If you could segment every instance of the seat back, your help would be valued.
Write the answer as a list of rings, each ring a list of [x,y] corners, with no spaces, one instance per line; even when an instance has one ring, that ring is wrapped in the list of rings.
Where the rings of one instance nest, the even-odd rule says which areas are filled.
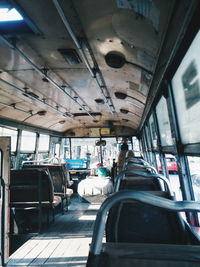
[[[124,177],[120,184],[119,190],[125,190],[125,189],[143,191],[152,191],[157,190],[157,191],[161,190],[161,186],[159,180],[155,178],[148,178],[140,176],[137,176],[133,177]]]
[[[43,168],[47,169],[48,168],[50,174],[52,179],[54,188],[54,192],[57,193],[65,194],[66,192],[67,183],[67,179],[64,172],[63,166],[60,164],[58,165],[57,163],[56,165],[52,164],[46,164],[42,165],[24,165],[23,168]]]
[[[179,215],[179,214],[153,206],[149,206],[148,204],[137,202],[133,200],[128,201],[126,200],[119,203],[113,206],[108,215],[106,226],[106,238],[107,242],[115,242],[138,243],[149,243],[172,244],[186,244],[187,242],[185,233],[185,227]],[[151,193],[167,198],[171,198],[164,192],[153,192]]]
[[[31,169],[27,169],[15,170],[11,170],[10,189],[10,201],[13,202],[33,202],[48,201],[52,203],[53,201],[54,196],[53,191],[53,185],[51,177],[49,173],[48,169],[37,169],[35,168]]]

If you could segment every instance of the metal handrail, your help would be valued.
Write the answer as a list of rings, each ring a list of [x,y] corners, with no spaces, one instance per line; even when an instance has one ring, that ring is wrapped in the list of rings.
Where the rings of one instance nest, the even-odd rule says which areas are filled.
[[[164,198],[147,193],[142,192],[138,191],[127,191],[123,190],[116,193],[107,198],[103,203],[98,211],[94,227],[92,241],[90,248],[90,253],[93,255],[101,255],[102,242],[104,234],[107,215],[108,211],[117,203],[123,200],[133,200],[150,205],[168,210],[178,212],[194,212],[192,211],[200,212],[200,202],[192,201],[175,201]]]

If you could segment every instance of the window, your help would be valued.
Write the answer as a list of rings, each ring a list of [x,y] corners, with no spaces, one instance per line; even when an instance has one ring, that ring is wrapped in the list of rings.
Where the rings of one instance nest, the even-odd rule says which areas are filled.
[[[78,168],[85,168],[89,167],[91,168],[96,167],[96,164],[100,162],[101,162],[100,146],[96,146],[96,141],[99,141],[99,139],[93,138],[72,138],[71,140],[72,154],[72,161],[68,160],[68,162],[72,162],[69,164],[69,168],[76,168],[73,166],[78,166]]]
[[[63,140],[63,144],[62,149],[63,147],[63,153],[62,153],[64,158],[66,159],[70,159],[70,139],[68,138],[64,138]]]
[[[6,35],[10,34],[14,35],[18,34],[35,33],[40,33],[39,29],[34,24],[24,13],[23,11],[19,10],[19,8],[17,9],[10,5],[4,6],[1,5],[0,12],[0,34],[4,34]]]
[[[182,61],[179,67],[172,80],[172,86],[175,103],[176,110],[177,114],[179,127],[181,138],[183,144],[191,144],[200,142],[200,119],[199,121],[200,113],[200,55],[199,51],[200,39],[200,31],[199,31]]]
[[[139,143],[139,139],[138,141],[137,137],[132,137],[133,148],[134,154],[136,157],[142,156],[141,155]]]
[[[102,146],[102,153],[103,161],[103,165],[108,168],[111,168],[113,164],[113,159],[117,160],[117,158],[116,158],[118,153],[117,150],[117,143],[116,138],[104,138],[102,139],[106,141],[106,145],[104,146]]]
[[[146,124],[145,129],[146,137],[148,150],[151,150],[151,140],[148,126]]]
[[[38,153],[39,152],[48,152],[49,150],[49,141],[50,139],[48,135],[44,135],[40,134],[39,139]]]
[[[188,160],[189,166],[191,177],[193,189],[195,200],[200,201],[200,167],[199,169],[200,163],[200,157],[195,157],[187,156]]]
[[[3,158],[2,151],[0,148],[0,178],[2,178],[3,162],[2,164]]]
[[[161,144],[163,146],[172,146],[173,144],[170,125],[169,116],[168,112],[166,99],[162,96],[159,102],[156,107],[156,113],[158,121],[158,125],[160,134]]]
[[[10,8],[0,8],[0,22],[15,21],[19,21],[23,20],[23,18],[19,12],[14,8],[8,9]]]
[[[35,151],[36,139],[36,133],[26,131],[22,131],[21,146],[20,151],[23,152],[33,152]]]
[[[151,131],[152,142],[153,148],[156,149],[157,147],[157,141],[158,139],[156,130],[155,126],[155,122],[152,114],[149,119],[150,133]]]
[[[17,130],[14,130],[6,128],[0,127],[0,136],[11,136],[11,152],[15,152],[16,150],[17,141],[17,137],[18,133]]]

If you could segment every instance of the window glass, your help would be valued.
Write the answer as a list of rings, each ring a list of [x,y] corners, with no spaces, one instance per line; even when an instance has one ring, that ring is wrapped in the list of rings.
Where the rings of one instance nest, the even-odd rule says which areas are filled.
[[[117,160],[116,157],[118,152],[117,147],[117,143],[116,138],[104,138],[102,139],[106,141],[106,145],[104,146],[102,146],[102,152],[103,162],[103,166],[107,167],[109,170],[112,167],[113,163],[113,159]]]
[[[168,112],[166,99],[162,96],[159,102],[156,107],[156,113],[158,121],[158,125],[160,134],[161,144],[163,146],[172,146],[173,144],[170,125],[169,116]]]
[[[146,135],[147,145],[148,149],[152,150],[151,149],[151,140],[150,136],[149,129],[146,125],[145,127],[145,131]]]
[[[38,152],[49,151],[49,141],[50,139],[48,135],[44,135],[40,134],[39,139],[39,143]]]
[[[61,146],[60,143],[56,143],[55,146],[55,150],[54,157],[59,157],[60,155],[60,150]]]
[[[200,119],[199,121],[200,113],[200,55],[199,51],[200,39],[200,33],[199,31],[182,61],[179,67],[172,80],[173,95],[174,95],[176,109],[181,138],[183,144],[187,144],[196,143],[200,142]]]
[[[153,148],[156,149],[157,147],[157,138],[158,140],[157,136],[157,133],[155,128],[155,124],[154,119],[152,114],[149,119],[150,133],[151,131],[152,142]]]
[[[77,161],[80,168],[85,168],[89,167],[93,168],[93,164],[95,168],[97,163],[101,162],[100,147],[101,146],[96,146],[96,141],[99,141],[99,139],[93,138],[73,138],[71,139],[72,155],[72,159],[74,160],[81,159],[81,161]],[[76,162],[74,163],[71,164],[76,164]]]
[[[63,141],[63,147],[62,145],[63,153],[63,157],[66,159],[70,159],[70,139],[68,138],[64,138]]]
[[[190,171],[192,183],[194,194],[195,200],[200,201],[200,157],[189,157],[188,155],[188,160]]]
[[[21,148],[20,150],[24,152],[28,151],[29,152],[33,152],[35,151],[36,137],[36,133],[26,131],[22,131]]]
[[[177,161],[175,156],[171,154],[165,154],[165,160],[168,173],[169,181],[172,188],[172,190],[175,194],[176,198],[176,200],[182,200],[182,195],[180,186],[180,182],[178,174],[178,168]],[[164,166],[162,166],[161,161],[159,154],[156,154],[157,164],[158,171],[163,174],[164,173],[163,170]]]
[[[17,130],[14,130],[6,128],[0,127],[0,136],[11,136],[11,152],[15,152],[16,151],[17,139],[17,134],[18,134]]]
[[[37,158],[38,161],[41,161],[45,159],[49,158],[49,154],[44,152],[45,153],[38,153]]]
[[[0,148],[0,177],[2,177],[2,167],[3,169],[2,162],[2,150]]]
[[[137,138],[138,137],[132,137],[133,149],[134,155],[137,157],[141,156],[140,148],[139,141]]]

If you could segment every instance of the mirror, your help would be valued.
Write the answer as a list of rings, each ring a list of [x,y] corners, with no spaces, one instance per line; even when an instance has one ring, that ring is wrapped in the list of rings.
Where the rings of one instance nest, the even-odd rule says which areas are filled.
[[[100,140],[102,141],[98,140],[95,142],[96,147],[97,146],[106,146],[106,140]]]

